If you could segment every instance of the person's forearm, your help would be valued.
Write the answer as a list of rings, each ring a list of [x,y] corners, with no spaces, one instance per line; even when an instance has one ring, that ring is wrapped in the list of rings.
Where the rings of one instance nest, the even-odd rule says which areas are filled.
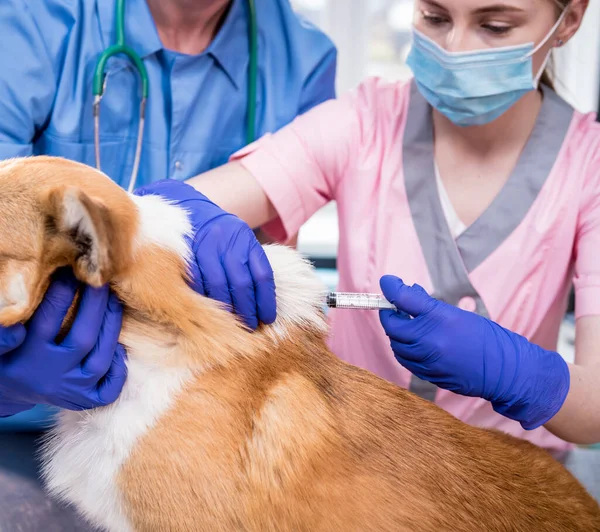
[[[194,177],[185,182],[206,196],[224,210],[237,216],[254,228],[260,227],[277,216],[275,209],[265,193],[255,178],[238,162],[232,162]]]
[[[600,442],[600,385],[600,365],[588,366],[569,365],[570,375],[570,386],[568,395],[561,409],[545,426],[550,431],[557,436],[569,442],[580,444],[592,444]]]

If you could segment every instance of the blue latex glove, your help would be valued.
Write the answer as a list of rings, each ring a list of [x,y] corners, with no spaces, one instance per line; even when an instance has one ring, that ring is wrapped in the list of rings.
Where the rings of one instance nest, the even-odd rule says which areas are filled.
[[[136,190],[135,195],[157,194],[184,208],[189,212],[193,230],[192,240],[189,242],[195,258],[195,263],[191,265],[192,286],[198,293],[219,301],[225,304],[241,317],[249,328],[256,329],[260,321],[266,324],[274,323],[276,316],[275,285],[273,272],[265,253],[250,227],[239,218],[223,210],[191,186],[183,182],[175,180],[162,180]]]
[[[0,326],[0,359],[5,355],[16,348],[23,343],[26,335],[24,326],[19,324],[9,327],[4,327]],[[13,400],[0,391],[0,417],[7,417],[33,408],[35,404],[21,401]]]
[[[395,276],[384,276],[379,283],[384,295],[399,311],[380,311],[380,318],[398,362],[418,377],[442,388],[467,396],[481,397],[491,402],[495,411],[520,423],[526,429],[535,429],[550,420],[560,409],[569,391],[570,375],[567,363],[558,353],[543,349],[524,338],[477,314],[463,310],[430,297],[420,285],[408,286]]]
[[[55,276],[41,303],[26,326],[20,324],[0,329],[0,415],[7,416],[27,410],[38,404],[46,404],[72,410],[81,410],[106,405],[116,400],[126,380],[125,349],[117,343],[122,321],[122,308],[116,296],[106,287],[99,289],[85,286],[77,315],[68,334],[59,345],[55,341],[63,321],[75,296],[79,283],[69,270],[60,270]]]

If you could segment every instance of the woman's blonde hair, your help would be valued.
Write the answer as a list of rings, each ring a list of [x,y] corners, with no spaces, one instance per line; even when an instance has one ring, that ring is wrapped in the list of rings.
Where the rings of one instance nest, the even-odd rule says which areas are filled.
[[[554,89],[554,79],[553,70],[554,66],[553,57],[551,56],[545,69],[541,77],[540,82]],[[566,8],[570,4],[571,0],[550,0],[555,4],[556,8],[557,15],[557,19]]]

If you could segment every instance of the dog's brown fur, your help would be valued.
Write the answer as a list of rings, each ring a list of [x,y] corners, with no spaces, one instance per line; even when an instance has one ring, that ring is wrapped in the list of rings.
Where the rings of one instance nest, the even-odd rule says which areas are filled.
[[[130,522],[139,531],[369,531],[600,531],[600,508],[568,471],[545,452],[531,444],[500,433],[468,426],[434,405],[367,372],[339,361],[326,347],[323,334],[307,325],[288,330],[287,339],[273,340],[266,327],[253,334],[245,330],[231,314],[187,288],[182,260],[167,250],[148,246],[133,260],[132,240],[138,224],[126,193],[88,167],[59,159],[42,157],[0,164],[0,253],[0,287],[17,270],[27,276],[30,301],[26,307],[0,311],[0,322],[5,325],[28,318],[40,301],[53,269],[71,264],[81,279],[96,285],[109,281],[126,306],[123,337],[132,357],[161,357],[165,365],[191,367],[197,374],[165,416],[139,440],[117,478]],[[61,225],[64,199],[70,188],[90,213],[102,248],[95,262],[82,252],[82,243]],[[150,348],[142,352],[138,345],[143,340]]]
[[[120,477],[124,494],[134,512],[130,515],[139,530],[356,531],[452,531],[600,530],[600,513],[597,505],[563,467],[542,450],[529,443],[504,434],[470,427],[428,402],[331,356],[320,338],[311,338],[307,332],[297,331],[302,342],[289,341],[275,352],[199,378],[174,409],[174,415],[162,420],[141,443]],[[155,489],[166,478],[193,478],[195,482],[178,482],[175,491]],[[148,492],[140,495],[140,478],[144,479]],[[195,461],[188,458],[199,454],[203,458]]]

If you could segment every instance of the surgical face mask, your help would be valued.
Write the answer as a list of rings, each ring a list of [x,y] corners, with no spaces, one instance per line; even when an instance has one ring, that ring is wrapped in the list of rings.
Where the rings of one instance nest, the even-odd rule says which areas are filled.
[[[520,45],[461,52],[448,52],[413,27],[413,43],[406,63],[411,68],[419,91],[430,104],[454,123],[461,126],[481,125],[491,122],[503,114],[527,92],[537,89],[539,81],[550,55],[549,53],[537,75],[533,76],[532,57],[552,36],[562,21],[566,12],[564,10],[557,22],[540,44],[534,47],[534,42]]]

